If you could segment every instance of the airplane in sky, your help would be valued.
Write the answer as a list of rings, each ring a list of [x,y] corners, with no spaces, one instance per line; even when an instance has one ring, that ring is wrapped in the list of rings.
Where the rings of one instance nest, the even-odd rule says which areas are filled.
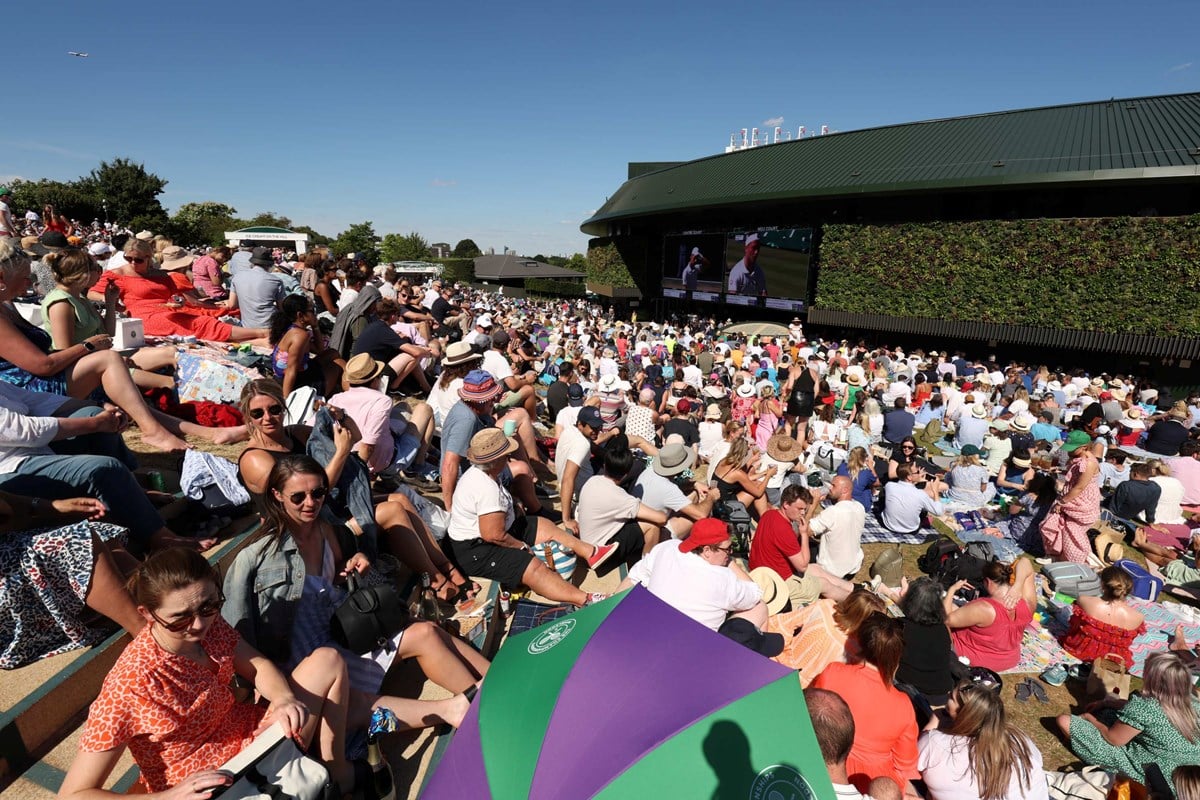
[[[68,51],[68,55],[83,58],[89,57],[89,54],[84,52]]]

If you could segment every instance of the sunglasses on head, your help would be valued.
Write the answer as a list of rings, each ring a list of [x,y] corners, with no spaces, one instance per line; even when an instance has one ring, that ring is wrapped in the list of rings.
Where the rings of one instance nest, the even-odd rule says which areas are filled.
[[[174,633],[178,633],[188,629],[194,622],[196,618],[208,618],[216,615],[220,610],[225,600],[223,593],[219,591],[217,599],[203,604],[195,611],[188,613],[183,617],[168,623],[152,611],[150,613],[154,620],[166,630]]]
[[[283,407],[278,404],[273,404],[265,408],[254,408],[249,410],[249,415],[254,419],[260,419],[267,414],[274,416],[280,416],[283,412]]]
[[[306,497],[310,497],[313,501],[321,501],[328,495],[328,490],[322,486],[306,492],[303,491],[291,493],[286,495],[286,499],[293,505],[300,505]]]

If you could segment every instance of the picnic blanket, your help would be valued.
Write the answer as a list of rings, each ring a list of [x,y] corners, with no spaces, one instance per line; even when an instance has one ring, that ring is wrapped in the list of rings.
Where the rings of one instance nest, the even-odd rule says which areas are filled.
[[[1021,649],[1021,656],[1018,664],[1003,673],[1040,673],[1052,664],[1063,664],[1068,665],[1080,663],[1079,659],[1066,652],[1058,642],[1066,633],[1070,612],[1067,606],[1065,618],[1061,608],[1048,601],[1042,600],[1033,621],[1024,631]]]
[[[898,534],[886,529],[875,514],[869,513],[866,516],[864,529],[861,541],[865,543],[887,543],[910,544],[922,544],[929,535],[937,533],[932,529],[924,529],[912,534]]]
[[[213,345],[205,344],[180,351],[177,357],[177,392],[180,402],[209,401],[217,403],[237,403],[243,388],[250,381],[263,375],[258,370],[240,363],[228,351]]]

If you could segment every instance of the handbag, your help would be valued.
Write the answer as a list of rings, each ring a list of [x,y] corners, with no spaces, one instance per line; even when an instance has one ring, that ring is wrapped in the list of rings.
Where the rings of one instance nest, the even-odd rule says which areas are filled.
[[[1103,657],[1095,659],[1092,664],[1092,669],[1087,681],[1087,695],[1092,698],[1103,698],[1111,695],[1124,700],[1129,700],[1130,684],[1130,676],[1121,655],[1110,653]]]
[[[334,795],[328,771],[322,764],[302,753],[293,740],[286,738],[280,725],[272,725],[220,768],[233,775],[233,781],[227,788],[214,790],[209,799],[219,797],[223,800],[331,800]]]
[[[330,623],[330,632],[335,642],[356,653],[363,654],[382,647],[389,647],[391,638],[406,627],[410,621],[407,604],[403,602],[391,581],[368,587],[362,584],[357,575],[351,574],[348,578],[349,594],[335,611]]]
[[[885,549],[879,554],[869,569],[869,573],[872,578],[879,577],[881,582],[886,586],[894,588],[900,586],[903,575],[903,557],[899,547]]]
[[[578,561],[576,555],[556,541],[549,540],[540,544],[536,544],[531,547],[532,554],[569,583],[576,570]]]

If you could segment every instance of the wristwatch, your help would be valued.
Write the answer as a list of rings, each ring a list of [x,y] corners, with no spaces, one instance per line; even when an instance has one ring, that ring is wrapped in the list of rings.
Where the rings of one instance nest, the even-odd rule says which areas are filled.
[[[96,345],[90,341],[86,340],[82,342],[82,344],[88,352],[95,352],[97,349]]]

